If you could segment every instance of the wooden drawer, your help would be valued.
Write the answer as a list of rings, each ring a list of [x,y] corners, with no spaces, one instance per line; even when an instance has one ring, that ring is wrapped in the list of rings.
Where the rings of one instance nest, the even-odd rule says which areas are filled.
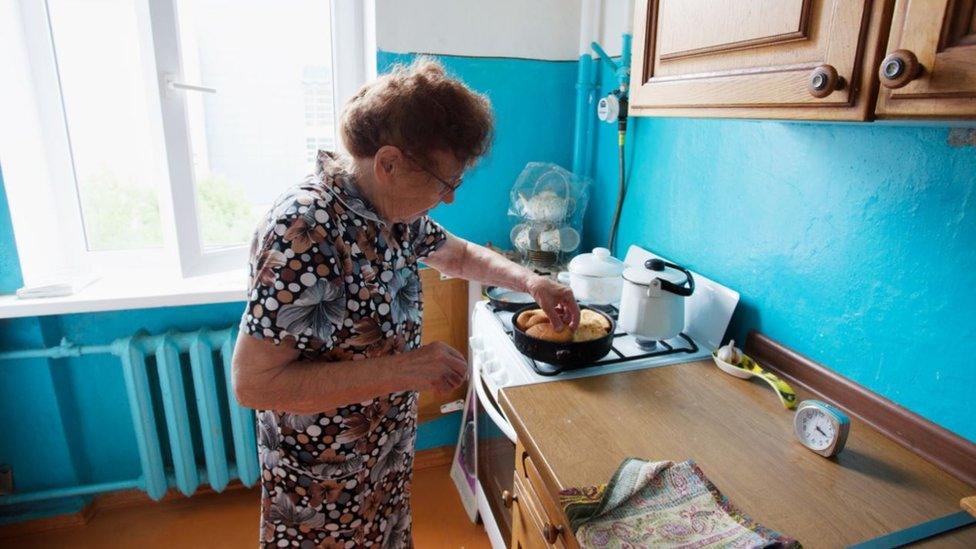
[[[547,547],[574,548],[578,546],[563,512],[559,509],[558,500],[554,499],[527,451],[519,443],[516,453],[516,482],[520,483],[525,497],[538,516],[539,520],[538,524],[540,535],[547,529],[556,531],[555,542],[545,544]]]
[[[529,492],[520,478],[516,476],[513,486],[515,497],[512,502],[512,536],[511,545],[513,549],[545,549],[549,547],[542,534],[543,527],[538,514],[538,503]]]

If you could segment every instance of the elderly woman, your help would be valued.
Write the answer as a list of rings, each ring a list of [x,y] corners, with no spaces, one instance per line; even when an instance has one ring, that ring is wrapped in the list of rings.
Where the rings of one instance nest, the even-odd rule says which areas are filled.
[[[256,409],[262,477],[261,543],[269,547],[411,547],[410,486],[416,429],[418,391],[447,392],[465,382],[468,368],[462,354],[441,342],[421,346],[422,291],[417,271],[420,260],[446,274],[530,292],[558,327],[578,324],[579,311],[571,291],[482,247],[449,234],[426,214],[440,202],[451,203],[460,190],[464,171],[488,150],[493,122],[488,100],[447,75],[438,63],[424,58],[364,86],[345,106],[340,123],[341,138],[351,157],[320,151],[314,175],[281,196],[257,231],[252,246],[250,293],[234,358],[234,387],[241,404]]]

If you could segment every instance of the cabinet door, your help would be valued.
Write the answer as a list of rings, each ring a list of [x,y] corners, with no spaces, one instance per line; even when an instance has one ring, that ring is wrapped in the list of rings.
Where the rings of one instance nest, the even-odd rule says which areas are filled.
[[[976,118],[976,0],[897,0],[888,43],[888,54],[880,66],[879,76],[882,86],[878,102],[878,115],[886,117]]]
[[[874,107],[873,75],[882,52],[879,37],[890,11],[890,2],[863,0],[639,0],[635,10],[634,52],[631,76],[631,115],[863,120],[870,116]]]

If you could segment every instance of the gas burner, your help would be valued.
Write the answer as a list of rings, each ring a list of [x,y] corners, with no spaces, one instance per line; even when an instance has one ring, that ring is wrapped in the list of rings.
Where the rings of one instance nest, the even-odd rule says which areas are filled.
[[[657,340],[651,339],[635,336],[635,341],[638,347],[649,352],[657,351],[656,350],[663,345]]]

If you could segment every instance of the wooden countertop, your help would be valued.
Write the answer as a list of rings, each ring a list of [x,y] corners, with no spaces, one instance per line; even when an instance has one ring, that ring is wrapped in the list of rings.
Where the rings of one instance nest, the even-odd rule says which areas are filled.
[[[710,360],[651,369],[503,389],[498,402],[542,474],[553,499],[561,488],[606,483],[625,457],[680,461],[691,458],[731,501],[762,524],[798,539],[806,547],[842,547],[961,510],[959,499],[976,494],[976,488],[968,486],[854,418],[846,449],[834,459],[824,459],[801,446],[792,435],[793,412],[784,409],[772,391],[763,382],[738,380],[718,370]],[[931,547],[976,547],[976,525],[929,541]],[[814,398],[810,393],[797,387],[798,399]]]

